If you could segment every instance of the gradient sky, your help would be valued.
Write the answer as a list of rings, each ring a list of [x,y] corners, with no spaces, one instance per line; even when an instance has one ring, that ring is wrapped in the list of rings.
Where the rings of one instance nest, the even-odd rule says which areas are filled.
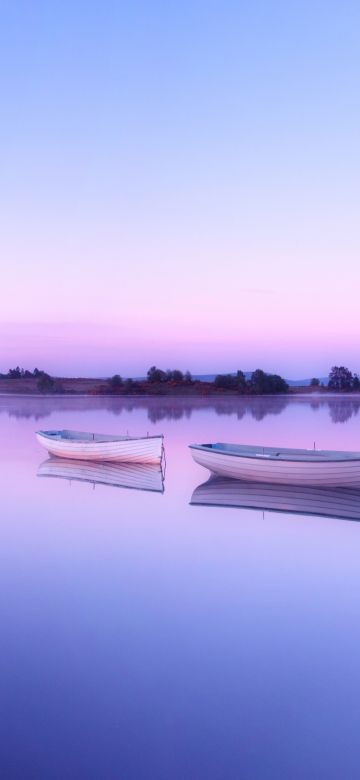
[[[358,2],[258,0],[254,3],[204,0],[121,2],[3,0],[0,4],[0,92],[1,108],[0,371],[17,364],[69,375],[142,375],[152,363],[199,372],[261,368],[293,377],[325,374],[334,362],[359,370],[358,341],[359,328],[360,62],[360,6]]]

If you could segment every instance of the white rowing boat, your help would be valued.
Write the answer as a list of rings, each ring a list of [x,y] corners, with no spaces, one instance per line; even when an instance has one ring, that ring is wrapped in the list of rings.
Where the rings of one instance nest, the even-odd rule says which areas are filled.
[[[360,520],[360,489],[337,487],[328,488],[312,486],[272,485],[267,483],[245,482],[244,481],[211,476],[208,481],[198,486],[194,491],[190,503],[196,505],[239,508],[275,512],[319,516],[351,520]]]
[[[53,456],[75,460],[126,462],[149,463],[161,463],[163,452],[163,435],[141,437],[117,436],[102,434],[86,433],[68,430],[55,430],[53,431],[38,431],[36,434],[38,442]]]
[[[194,460],[199,464],[207,468],[213,473],[221,476],[255,482],[300,485],[360,487],[360,452],[346,452],[264,447],[226,443],[213,443],[215,444],[190,445]]]
[[[62,458],[50,458],[39,465],[37,476],[63,479],[90,483],[94,485],[99,484],[109,486],[164,493],[164,478],[162,469],[160,464],[124,463],[100,462],[73,460]]]

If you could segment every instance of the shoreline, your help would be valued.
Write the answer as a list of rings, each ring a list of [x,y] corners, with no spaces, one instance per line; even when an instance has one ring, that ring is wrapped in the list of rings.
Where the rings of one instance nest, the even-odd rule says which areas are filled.
[[[344,392],[336,392],[324,390],[310,392],[305,389],[286,393],[266,394],[238,393],[230,391],[219,391],[211,393],[202,393],[198,392],[190,393],[173,392],[163,393],[124,393],[120,394],[110,393],[100,393],[96,394],[92,393],[68,392],[47,393],[35,392],[22,392],[14,391],[6,392],[0,391],[0,398],[11,398],[54,399],[60,398],[97,399],[141,399],[150,400],[157,399],[162,400],[166,398],[173,399],[197,399],[209,401],[228,398],[234,400],[264,398],[274,399],[278,398],[283,399],[288,399],[300,397],[309,397],[310,399],[329,398],[360,398],[360,391]]]
[[[236,387],[225,387],[219,386],[212,381],[193,380],[189,382],[181,382],[172,380],[165,382],[161,381],[151,382],[147,380],[134,380],[132,385],[111,386],[111,381],[97,378],[82,377],[47,377],[52,381],[41,388],[38,377],[33,376],[19,377],[10,377],[0,376],[0,397],[57,398],[119,398],[133,399],[138,398],[203,399],[213,400],[226,399],[278,398],[309,397],[314,399],[335,397],[340,395],[348,397],[360,396],[360,390],[356,389],[346,392],[337,392],[325,386],[301,385],[292,385],[278,388],[280,392],[252,392],[252,387],[245,387],[243,391],[239,391]]]

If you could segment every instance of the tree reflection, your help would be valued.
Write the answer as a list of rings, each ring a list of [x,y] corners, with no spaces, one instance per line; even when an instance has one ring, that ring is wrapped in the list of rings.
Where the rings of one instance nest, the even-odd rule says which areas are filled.
[[[257,421],[261,421],[268,415],[277,415],[282,413],[288,405],[289,403],[288,399],[284,398],[258,398],[252,398],[247,411]]]
[[[235,416],[239,421],[246,415],[251,415],[255,420],[260,421],[268,415],[280,414],[290,402],[287,398],[274,397],[210,398],[153,398],[130,397],[126,398],[114,397],[73,397],[31,397],[4,397],[0,399],[0,413],[6,413],[9,417],[39,420],[48,417],[55,412],[69,413],[76,411],[107,411],[116,416],[120,415],[124,412],[130,413],[134,411],[142,410],[146,411],[149,421],[155,423],[165,420],[173,420],[177,421],[183,418],[190,419],[194,413],[204,411],[211,411],[220,416]]]
[[[360,406],[360,397],[340,396],[309,398],[308,396],[291,398],[285,397],[254,396],[205,398],[197,397],[177,398],[122,397],[93,397],[89,396],[41,397],[18,397],[2,396],[0,400],[0,412],[14,418],[40,420],[59,412],[64,413],[90,411],[106,411],[117,417],[124,413],[129,413],[144,410],[149,421],[154,424],[166,420],[178,421],[184,418],[189,420],[196,413],[206,411],[212,412],[219,416],[229,417],[234,416],[239,421],[248,415],[258,422],[270,415],[281,415],[289,405],[299,404],[309,406],[314,413],[326,408],[333,423],[344,423],[358,414]]]
[[[359,411],[360,401],[359,399],[344,398],[338,399],[332,399],[329,405],[329,409],[331,420],[335,423],[343,423],[347,422],[350,418],[357,415]]]
[[[326,409],[329,413],[331,419],[333,423],[345,423],[354,416],[358,414],[360,406],[360,397],[342,396],[335,396],[327,398],[319,398],[310,402],[310,408],[316,412],[322,409]]]

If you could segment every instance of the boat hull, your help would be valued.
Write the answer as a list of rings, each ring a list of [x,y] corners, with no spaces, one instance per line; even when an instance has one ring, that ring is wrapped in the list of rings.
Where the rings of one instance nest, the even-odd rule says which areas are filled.
[[[360,487],[360,458],[326,461],[277,460],[272,458],[251,457],[212,450],[202,449],[201,446],[192,445],[191,450],[194,461],[200,465],[205,467],[215,474],[233,479],[275,484],[308,485],[319,486]]]
[[[246,482],[237,480],[211,476],[209,480],[196,488],[191,499],[191,504],[195,505],[249,509],[273,512],[319,516],[360,521],[360,489],[337,487],[328,488],[312,486],[272,485],[265,483]]]
[[[98,441],[87,441],[67,439],[52,438],[38,431],[36,435],[38,441],[52,456],[74,460],[123,462],[144,463],[160,463],[163,451],[163,436],[157,436],[132,439],[128,438]]]

